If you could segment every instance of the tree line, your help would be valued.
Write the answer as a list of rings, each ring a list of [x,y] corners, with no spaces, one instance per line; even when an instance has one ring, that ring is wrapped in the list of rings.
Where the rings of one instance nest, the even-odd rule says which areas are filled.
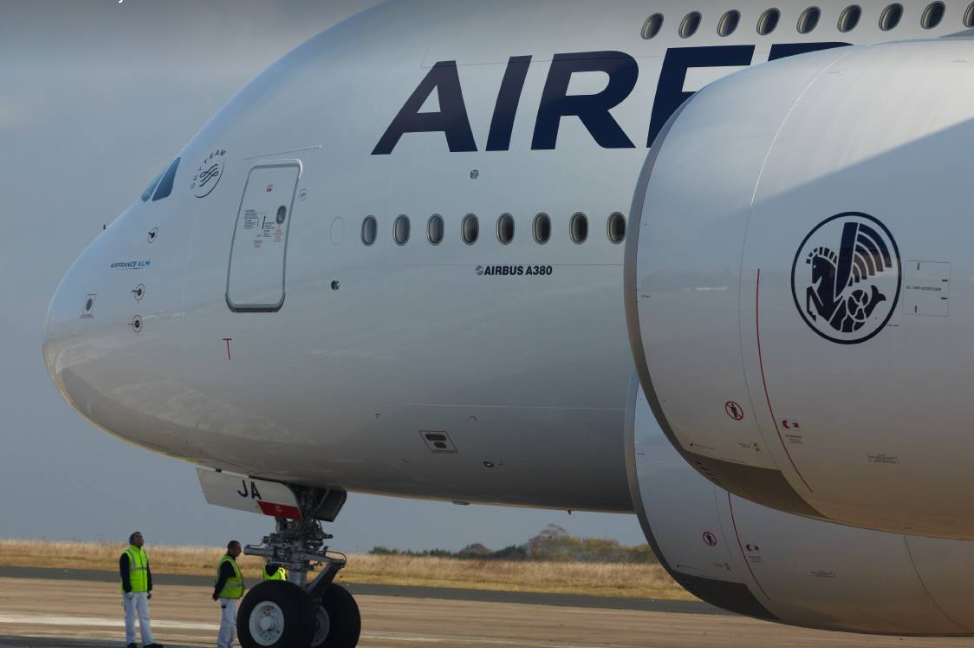
[[[602,538],[580,538],[569,535],[563,527],[552,524],[523,544],[508,546],[498,550],[492,550],[482,544],[477,543],[469,545],[458,551],[439,549],[416,551],[393,549],[381,546],[374,547],[369,553],[373,555],[390,556],[426,557],[471,560],[485,560],[610,563],[631,563],[654,564],[659,562],[648,544],[633,546],[621,545],[617,540]]]

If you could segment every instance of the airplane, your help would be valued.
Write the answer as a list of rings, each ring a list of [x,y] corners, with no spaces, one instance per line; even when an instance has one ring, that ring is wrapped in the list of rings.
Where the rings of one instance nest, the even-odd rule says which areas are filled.
[[[956,3],[762,6],[752,1],[691,8],[675,3],[553,1],[513,2],[402,0],[376,6],[311,39],[260,74],[211,119],[119,217],[95,238],[67,273],[51,302],[44,330],[44,360],[58,390],[89,421],[127,442],[196,464],[207,501],[273,516],[276,531],[246,551],[289,567],[293,582],[265,582],[249,592],[238,613],[242,646],[356,646],[362,624],[353,597],[333,580],[345,561],[328,552],[323,522],[334,522],[349,491],[470,503],[639,514],[658,554],[675,578],[703,599],[748,614],[811,627],[903,634],[970,634],[974,628],[966,613],[906,613],[881,595],[907,596],[919,581],[946,579],[930,589],[933,610],[969,603],[950,582],[957,569],[932,549],[925,567],[899,562],[901,580],[844,559],[871,557],[881,543],[927,546],[927,541],[798,518],[737,500],[761,532],[744,543],[771,553],[765,532],[792,524],[826,544],[841,537],[841,556],[819,561],[810,576],[834,585],[828,574],[850,574],[886,608],[875,616],[847,614],[852,590],[832,587],[826,602],[801,599],[809,573],[790,571],[799,558],[785,548],[784,561],[728,555],[727,534],[710,526],[686,530],[674,488],[645,490],[662,472],[638,470],[635,450],[626,453],[626,420],[635,420],[631,310],[623,283],[648,237],[628,235],[647,213],[633,198],[654,139],[665,138],[667,152],[683,121],[682,102],[717,79],[755,64],[754,73],[879,42],[921,39],[931,43],[974,26],[974,11]],[[720,412],[753,417],[749,400],[727,398]],[[699,556],[671,560],[691,535]],[[756,574],[776,574],[781,587],[754,584]],[[651,434],[655,418],[643,415],[639,431]],[[704,153],[685,172],[710,168]],[[662,526],[645,522],[664,506]],[[692,370],[685,365],[668,377],[677,380]]]

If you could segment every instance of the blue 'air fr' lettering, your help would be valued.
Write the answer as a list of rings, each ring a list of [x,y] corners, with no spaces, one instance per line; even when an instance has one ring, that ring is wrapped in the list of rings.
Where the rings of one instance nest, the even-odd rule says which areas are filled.
[[[578,119],[600,147],[608,149],[631,149],[637,146],[611,114],[611,110],[626,100],[635,88],[639,74],[638,61],[624,52],[606,51],[556,54],[552,60],[537,112],[531,150],[555,150],[562,119]],[[479,150],[472,129],[463,95],[456,61],[442,61],[435,64],[405,103],[372,151],[372,155],[390,155],[405,134],[442,132],[450,152],[475,152]],[[693,68],[743,66],[752,64],[755,45],[675,48],[668,49],[664,58],[652,108],[645,143],[648,148],[671,115],[694,93],[683,91],[688,70]],[[516,56],[509,59],[497,98],[489,130],[485,151],[510,151],[515,119],[531,62],[532,56]],[[573,74],[602,72],[608,79],[605,89],[595,95],[568,95]],[[840,41],[773,45],[768,60],[774,60],[808,52],[849,45]],[[439,111],[419,112],[435,91],[439,102]]]

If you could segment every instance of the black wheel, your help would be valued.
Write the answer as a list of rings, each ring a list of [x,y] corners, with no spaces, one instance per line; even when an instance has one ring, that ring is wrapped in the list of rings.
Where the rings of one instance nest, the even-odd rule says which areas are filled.
[[[242,648],[309,648],[315,631],[315,609],[309,596],[298,586],[285,581],[266,581],[254,587],[243,600],[237,614],[237,633]]]
[[[315,633],[310,648],[355,648],[359,640],[361,628],[361,618],[358,606],[353,597],[345,588],[339,585],[333,584],[324,592],[321,603],[317,608]]]

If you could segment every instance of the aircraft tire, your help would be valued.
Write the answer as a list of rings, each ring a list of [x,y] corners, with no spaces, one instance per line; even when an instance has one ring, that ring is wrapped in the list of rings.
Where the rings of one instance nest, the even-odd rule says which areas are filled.
[[[266,581],[254,587],[243,599],[237,615],[237,632],[241,648],[310,648],[315,626],[315,609],[309,596],[297,585],[284,581]]]
[[[327,632],[316,632],[310,648],[355,648],[359,640],[361,629],[361,618],[358,606],[350,592],[340,585],[332,584],[324,593],[319,609],[318,614],[324,616],[324,622],[328,624]],[[320,626],[316,624],[316,630],[320,630]]]

